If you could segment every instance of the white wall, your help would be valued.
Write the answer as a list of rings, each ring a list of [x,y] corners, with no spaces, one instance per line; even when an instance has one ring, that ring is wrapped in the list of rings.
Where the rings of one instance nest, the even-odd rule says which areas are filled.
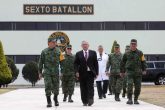
[[[0,7],[0,12],[1,18],[0,16],[0,21],[83,21],[132,21],[163,21],[165,20],[165,16],[164,12],[165,8],[165,0],[1,0]],[[42,16],[36,15],[24,15],[23,12],[23,4],[94,4],[94,15],[59,15],[61,16],[53,15],[40,15]]]
[[[145,54],[165,54],[165,45],[164,47],[165,39],[165,31],[63,31],[69,36],[72,46],[73,44],[73,53],[81,49],[80,45],[82,40],[87,40],[90,44],[90,48],[96,50],[97,50],[97,46],[101,44],[102,45],[104,46],[106,52],[109,53],[114,40],[117,40],[118,42],[121,46],[121,51],[124,52],[125,46],[125,45],[129,44],[131,39],[134,38],[138,40],[138,48],[142,50]],[[4,49],[6,55],[31,55],[40,54],[40,53],[43,49],[47,47],[47,37],[55,31],[1,31],[0,34],[0,39],[3,43]]]

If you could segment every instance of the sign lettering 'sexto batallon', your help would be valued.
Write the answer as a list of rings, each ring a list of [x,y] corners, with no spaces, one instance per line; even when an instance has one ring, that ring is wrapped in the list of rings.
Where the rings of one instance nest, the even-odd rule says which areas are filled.
[[[90,4],[83,4],[77,5],[73,4],[75,5],[61,4],[43,4],[45,5],[39,4],[24,4],[23,9],[25,15],[46,15],[44,14],[49,15],[74,15],[78,14],[79,15],[90,15],[94,14],[94,6]]]

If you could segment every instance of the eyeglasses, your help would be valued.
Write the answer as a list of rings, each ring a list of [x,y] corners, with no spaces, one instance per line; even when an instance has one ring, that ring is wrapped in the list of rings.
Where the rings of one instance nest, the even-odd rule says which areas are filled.
[[[66,49],[71,50],[71,48],[68,48]]]

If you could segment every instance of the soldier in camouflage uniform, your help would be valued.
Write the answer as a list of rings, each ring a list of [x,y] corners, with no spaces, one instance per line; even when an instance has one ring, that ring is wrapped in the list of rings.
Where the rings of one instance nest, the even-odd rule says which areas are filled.
[[[123,90],[122,97],[126,97],[125,96],[127,89],[126,90],[127,86],[127,79],[126,75],[123,79]],[[130,50],[130,46],[128,44],[125,49],[125,53],[129,51]]]
[[[130,50],[126,53],[124,54],[121,64],[121,73],[124,74],[125,74],[126,71],[127,81],[128,86],[127,89],[128,99],[127,104],[133,104],[132,98],[133,90],[133,86],[135,87],[134,92],[134,104],[139,104],[138,99],[138,98],[140,94],[141,88],[142,74],[146,74],[146,62],[143,54],[142,51],[138,50],[137,47],[137,41],[136,39],[132,39],[131,42],[130,46]]]
[[[120,74],[120,65],[122,58],[122,54],[120,52],[120,46],[121,45],[117,44],[114,46],[114,50],[115,52],[110,55],[108,60],[106,68],[106,70],[107,74],[111,65],[110,74],[112,87],[112,91],[115,95],[115,99],[116,101],[120,101],[120,100],[119,96],[122,88],[122,84],[123,80]]]
[[[66,48],[66,54],[64,55],[65,59],[63,63],[63,67],[62,82],[62,88],[64,96],[64,97],[63,101],[65,102],[67,98],[68,94],[69,95],[68,100],[68,102],[73,102],[72,97],[74,91],[75,79],[74,64],[74,57],[71,52],[72,50],[72,46],[70,45],[69,44]]]
[[[59,106],[58,98],[59,90],[59,66],[61,61],[63,61],[64,57],[62,54],[62,53],[59,48],[56,47],[56,40],[53,38],[48,38],[48,47],[44,49],[41,53],[41,55],[39,61],[39,78],[44,78],[45,90],[47,101],[47,107],[52,107],[51,96],[52,92],[54,95],[55,106]]]

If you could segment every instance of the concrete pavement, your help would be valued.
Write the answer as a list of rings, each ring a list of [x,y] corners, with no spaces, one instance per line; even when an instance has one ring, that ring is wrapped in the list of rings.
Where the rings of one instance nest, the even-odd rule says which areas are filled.
[[[77,89],[76,87],[75,92],[73,97],[74,103],[63,102],[63,95],[60,90],[59,100],[60,106],[58,107],[54,107],[54,104],[52,108],[46,108],[46,101],[44,92],[44,88],[31,88],[29,89],[20,89],[16,90],[0,95],[0,110],[49,110],[72,110],[143,110],[165,110],[165,108],[164,108],[154,105],[140,101],[140,105],[127,105],[126,103],[127,99],[123,98],[121,98],[121,102],[115,102],[114,100],[114,96],[107,96],[107,98],[105,99],[98,99],[96,88],[95,89],[95,101],[94,105],[90,107],[83,107],[80,98],[80,92],[78,87]]]

